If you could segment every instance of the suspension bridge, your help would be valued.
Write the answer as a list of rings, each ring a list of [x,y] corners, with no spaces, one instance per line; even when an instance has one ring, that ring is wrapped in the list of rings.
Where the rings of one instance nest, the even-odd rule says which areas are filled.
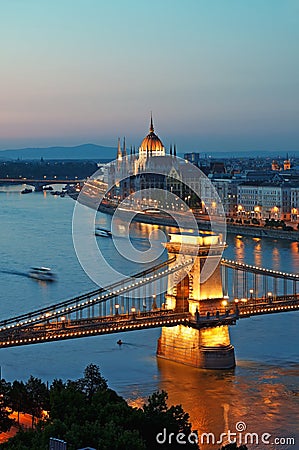
[[[299,309],[299,275],[263,268],[226,259],[221,259],[221,281],[224,295],[218,298],[201,298],[193,314],[189,307],[190,297],[190,293],[183,289],[183,298],[174,306],[167,303],[167,281],[170,276],[184,270],[188,273],[189,269],[194,263],[194,258],[188,257],[180,262],[175,255],[166,261],[109,285],[46,307],[0,321],[0,348],[4,348],[46,342],[138,330],[159,327],[173,327],[180,325],[198,330],[233,325],[240,319],[261,315],[294,311]],[[161,293],[149,295],[149,291]],[[177,288],[176,297],[180,296]]]

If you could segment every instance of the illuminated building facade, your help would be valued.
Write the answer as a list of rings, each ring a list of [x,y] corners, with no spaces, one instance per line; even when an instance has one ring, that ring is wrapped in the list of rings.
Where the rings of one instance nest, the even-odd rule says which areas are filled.
[[[200,192],[200,179],[192,179],[192,168],[184,161],[176,157],[176,146],[170,146],[168,155],[161,140],[155,132],[152,116],[151,115],[150,122],[149,132],[142,141],[137,152],[134,147],[127,151],[125,140],[122,147],[119,139],[116,159],[109,166],[106,172],[106,181],[111,188],[107,196],[111,200],[119,202],[128,197],[129,195],[142,190],[149,190],[145,195],[144,203],[149,203],[151,199],[151,190],[159,189],[164,191],[168,191],[186,201],[190,200],[193,194],[192,191]],[[188,186],[184,185],[180,180],[188,180]]]

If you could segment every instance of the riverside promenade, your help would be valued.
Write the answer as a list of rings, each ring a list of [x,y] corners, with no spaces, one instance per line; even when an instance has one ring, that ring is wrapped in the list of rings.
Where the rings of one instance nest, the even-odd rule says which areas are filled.
[[[262,238],[283,239],[294,241],[299,241],[299,230],[288,231],[280,229],[276,229],[260,226],[242,225],[227,223],[227,233],[230,234]],[[136,212],[136,213],[132,220],[137,222],[173,227],[177,227],[176,221],[172,218],[170,214],[165,213],[157,214],[152,214],[149,212]],[[111,215],[115,214],[116,206],[106,203],[99,206],[99,211]],[[196,218],[197,223],[201,230],[205,230],[210,231],[210,221],[201,219],[197,217]],[[131,210],[127,210],[131,218]],[[121,212],[125,214],[125,210]]]

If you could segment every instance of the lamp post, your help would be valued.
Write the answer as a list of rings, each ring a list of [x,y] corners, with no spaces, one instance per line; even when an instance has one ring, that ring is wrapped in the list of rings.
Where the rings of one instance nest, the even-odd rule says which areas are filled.
[[[152,309],[155,310],[157,309],[156,298],[156,294],[153,294],[152,296],[153,298]]]
[[[269,292],[267,293],[268,301],[271,305],[273,299],[272,292]]]
[[[228,310],[226,308],[228,303],[227,300],[223,300],[221,303],[223,307],[224,309],[225,307],[225,314],[227,317],[228,313]]]
[[[63,316],[59,319],[61,320],[62,328],[65,328],[65,324],[66,318],[67,317]]]
[[[252,301],[253,300],[253,296],[254,290],[252,289],[249,290],[250,296],[250,300]]]
[[[131,309],[132,314],[132,318],[135,319],[136,315],[136,309],[137,308],[133,307]]]
[[[115,304],[115,315],[118,315],[119,313],[119,307],[120,305],[119,304]]]

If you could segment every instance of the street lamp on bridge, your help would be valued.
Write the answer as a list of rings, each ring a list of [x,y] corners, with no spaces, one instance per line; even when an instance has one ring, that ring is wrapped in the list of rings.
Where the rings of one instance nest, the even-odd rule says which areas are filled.
[[[227,307],[228,303],[228,302],[225,298],[221,303],[223,307],[225,310],[225,315],[227,316],[229,312],[226,307]]]
[[[272,303],[273,297],[273,296],[272,292],[268,292],[267,296],[268,298],[269,303]]]
[[[157,309],[156,296],[156,294],[154,294],[152,295],[153,299],[152,308],[153,310]]]
[[[137,308],[133,307],[131,309],[133,319],[135,319],[136,315],[136,309]]]

